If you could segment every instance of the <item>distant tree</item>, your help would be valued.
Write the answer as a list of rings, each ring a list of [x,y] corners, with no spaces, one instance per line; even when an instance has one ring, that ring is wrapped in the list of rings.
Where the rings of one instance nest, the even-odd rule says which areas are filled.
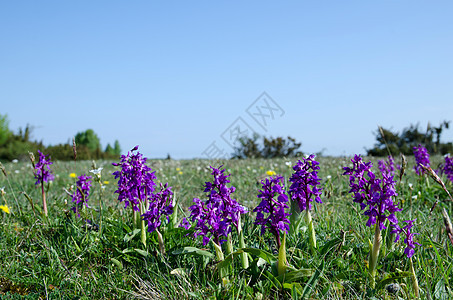
[[[233,158],[259,158],[263,157],[260,148],[259,150],[258,140],[260,136],[256,133],[254,133],[252,137],[242,137],[238,140],[239,144],[239,146],[238,146],[234,149]]]
[[[425,133],[420,130],[419,124],[414,125],[412,124],[408,127],[403,129],[401,133],[379,127],[375,134],[376,138],[376,143],[374,147],[367,150],[368,155],[377,156],[384,156],[392,154],[395,155],[401,153],[408,155],[413,155],[413,147],[421,144],[427,149],[430,154],[445,154],[453,151],[453,146],[451,142],[445,143],[441,143],[441,135],[444,130],[449,128],[450,121],[444,121],[437,127],[432,127],[429,122]]]
[[[0,113],[0,146],[5,145],[9,138],[11,137],[12,133],[9,129],[9,121],[7,115],[1,115]]]
[[[108,143],[104,151],[105,153],[112,154],[112,155],[116,153],[114,153],[114,148]]]
[[[31,141],[31,135],[33,127],[27,124],[25,128],[19,128],[17,134],[10,132],[8,126],[9,121],[6,115],[0,115],[0,159],[5,160],[19,159],[20,160],[28,160],[28,152],[32,152],[36,153],[38,149],[44,153],[49,154],[54,160],[73,160],[74,158],[72,143],[61,144],[44,146],[42,141]],[[116,153],[121,151],[118,141],[115,141],[115,147],[107,146],[106,152],[102,152],[99,138],[92,129],[77,133],[75,137],[77,148],[77,160],[109,159],[118,158]]]
[[[398,132],[395,132],[390,129],[386,129],[379,126],[375,134],[376,140],[377,141],[374,148],[367,150],[368,155],[375,156],[385,156],[398,153],[400,148],[402,147],[400,143],[401,139]]]
[[[86,131],[77,133],[75,136],[75,141],[77,145],[83,145],[87,147],[90,151],[96,151],[101,148],[100,141],[100,140],[96,133],[91,129],[87,129]]]
[[[118,156],[121,155],[121,148],[118,140],[115,140],[114,145],[114,150],[113,154],[118,155]]]
[[[292,157],[301,155],[301,152],[297,150],[301,147],[301,143],[297,143],[295,139],[288,136],[286,141],[283,137],[278,137],[274,139],[273,138],[269,138],[264,137],[264,147],[262,151],[263,157],[267,158],[282,157]]]
[[[24,130],[21,128],[19,128],[19,132],[18,136],[22,142],[30,142],[31,134],[31,133],[34,128],[28,124],[27,124]]]
[[[297,150],[301,147],[301,143],[297,143],[295,139],[288,136],[287,139],[280,137],[274,138],[270,137],[270,138],[265,137],[261,138],[256,132],[252,137],[244,137],[239,140],[239,146],[234,149],[233,158],[265,158],[288,157],[294,157],[299,156],[303,153]],[[262,144],[258,143],[262,138]]]

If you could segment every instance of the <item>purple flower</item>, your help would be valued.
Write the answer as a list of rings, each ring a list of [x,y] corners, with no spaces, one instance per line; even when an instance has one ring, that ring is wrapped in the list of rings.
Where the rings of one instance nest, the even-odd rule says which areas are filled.
[[[445,162],[442,170],[449,180],[453,183],[453,158],[449,156],[445,156]]]
[[[412,257],[414,255],[415,251],[415,245],[417,245],[422,246],[418,243],[413,241],[414,235],[419,234],[417,233],[413,233],[412,234],[411,229],[415,220],[409,220],[405,221],[402,221],[407,223],[407,225],[402,228],[401,228],[397,225],[398,224],[392,225],[394,229],[390,232],[392,233],[396,233],[396,238],[394,242],[398,242],[400,238],[400,234],[404,234],[405,236],[404,243],[407,245],[404,251],[404,252],[408,258]]]
[[[247,213],[247,210],[231,197],[235,190],[234,186],[229,188],[225,185],[230,182],[227,178],[231,175],[224,175],[225,170],[220,170],[222,166],[218,168],[211,167],[214,180],[211,182],[206,182],[204,191],[208,196],[206,202],[194,197],[193,201],[195,204],[189,207],[190,217],[195,226],[195,231],[194,236],[203,236],[203,244],[206,245],[211,238],[219,245],[224,241],[222,238],[227,236],[232,230],[232,225],[237,227],[240,214]],[[181,225],[188,229],[187,219]]]
[[[73,208],[70,209],[72,209],[74,213],[76,213],[79,218],[80,216],[79,210],[80,210],[82,206],[83,205],[87,205],[90,190],[91,186],[91,181],[88,180],[92,178],[91,176],[86,176],[85,174],[78,177],[78,181],[76,183],[76,189],[72,196],[72,202],[76,202]]]
[[[279,248],[280,246],[280,231],[288,232],[289,228],[289,221],[287,217],[291,214],[285,212],[285,209],[289,208],[287,204],[288,200],[288,197],[285,193],[283,181],[283,176],[274,176],[261,181],[262,185],[262,190],[259,191],[258,197],[262,200],[253,211],[257,213],[255,224],[257,225],[261,225],[261,235],[265,233],[266,229],[275,236]]]
[[[309,210],[311,209],[311,202],[314,200],[319,203],[322,203],[320,197],[322,189],[316,187],[320,184],[320,180],[318,177],[319,163],[314,160],[315,155],[311,155],[307,158],[303,158],[302,161],[300,159],[297,163],[293,168],[295,172],[288,181],[292,182],[289,191],[292,200],[297,202],[299,207],[300,211]]]
[[[38,151],[39,157],[39,161],[36,163],[35,168],[35,179],[37,179],[36,183],[35,181],[35,185],[36,185],[40,183],[51,181],[54,179],[54,175],[51,172],[50,165],[53,164],[50,160],[50,158],[46,159],[48,155],[44,155],[39,149]]]
[[[191,226],[191,225],[187,219],[187,218],[184,217],[181,222],[179,226],[180,227],[182,227],[186,229],[187,231]]]
[[[163,215],[167,216],[167,222],[168,220],[168,216],[173,213],[173,205],[172,201],[173,193],[170,186],[169,188],[167,183],[164,185],[160,184],[160,191],[152,195],[152,198],[149,203],[149,207],[147,211],[142,215],[143,219],[148,222],[148,231],[152,232],[161,226],[161,218]]]
[[[420,143],[417,147],[413,147],[413,152],[415,157],[416,163],[414,167],[415,170],[418,175],[424,174],[425,172],[423,168],[419,165],[422,165],[429,168],[430,164],[429,155],[427,149],[423,147]]]
[[[393,157],[390,154],[388,157],[388,160],[379,160],[378,163],[378,167],[381,173],[382,174],[386,173],[389,176],[394,176],[395,174],[395,165]]]
[[[353,193],[354,202],[359,203],[362,210],[365,210],[364,215],[368,216],[369,218],[366,225],[370,227],[378,222],[380,230],[387,228],[383,225],[387,218],[391,223],[395,224],[399,223],[394,213],[401,210],[393,202],[392,197],[397,196],[395,189],[395,182],[392,176],[386,173],[382,174],[382,179],[376,178],[375,174],[371,171],[372,166],[371,162],[364,163],[360,155],[355,155],[352,160],[353,166],[352,168],[344,167],[345,171],[343,175],[350,175],[349,184],[351,188],[349,193]]]
[[[121,202],[125,201],[125,209],[131,204],[133,209],[138,212],[140,204],[151,198],[156,184],[154,181],[156,178],[154,172],[152,172],[151,168],[146,165],[146,160],[140,152],[138,152],[138,146],[135,146],[126,156],[122,154],[120,163],[113,163],[114,166],[121,166],[121,171],[114,172],[113,174],[118,181],[118,189],[114,192],[118,194],[118,200]],[[132,152],[137,151],[137,154]]]

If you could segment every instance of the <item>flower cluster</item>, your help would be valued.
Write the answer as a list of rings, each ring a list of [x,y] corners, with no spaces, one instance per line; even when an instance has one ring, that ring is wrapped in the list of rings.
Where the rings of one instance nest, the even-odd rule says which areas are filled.
[[[395,182],[392,176],[386,173],[382,174],[382,179],[376,178],[375,174],[371,171],[372,166],[372,162],[364,163],[360,155],[356,155],[351,160],[353,164],[353,168],[344,167],[345,171],[343,175],[349,175],[349,184],[351,188],[349,192],[354,194],[354,202],[359,203],[362,210],[365,210],[364,215],[368,216],[369,218],[366,225],[370,227],[378,222],[380,230],[387,228],[383,225],[387,218],[391,223],[395,224],[399,223],[394,213],[402,210],[393,202],[392,197],[397,195],[395,188]]]
[[[425,170],[420,166],[422,165],[429,168],[430,164],[429,155],[427,149],[423,147],[423,146],[419,144],[418,146],[414,147],[413,148],[413,152],[415,157],[416,163],[414,167],[415,170],[418,175],[425,174]]]
[[[283,176],[274,176],[261,181],[262,185],[262,190],[259,191],[258,197],[262,200],[253,211],[257,213],[255,224],[257,225],[261,225],[261,234],[264,234],[267,228],[276,238],[278,246],[280,248],[280,230],[287,233],[289,229],[289,221],[287,217],[291,214],[285,212],[285,208],[289,208],[287,204],[288,200],[288,196],[285,194],[283,180]],[[268,213],[267,217],[264,216]]]
[[[443,170],[444,173],[451,182],[453,182],[453,158],[449,156],[445,156],[445,162],[442,170]]]
[[[120,163],[113,163],[114,166],[121,166],[121,171],[115,171],[113,174],[118,181],[118,189],[114,192],[118,194],[118,200],[121,202],[125,201],[125,209],[131,204],[134,211],[139,211],[140,203],[143,203],[152,196],[156,184],[154,181],[156,178],[154,172],[152,172],[151,168],[146,165],[146,159],[138,150],[138,145],[131,150],[126,156],[122,154]],[[135,154],[134,151],[138,151]]]
[[[400,228],[397,224],[393,226],[394,230],[390,233],[396,233],[397,237],[396,235],[395,243],[399,241],[400,237],[400,233],[405,235],[404,243],[407,245],[404,251],[404,252],[408,258],[412,257],[413,256],[415,252],[414,247],[415,249],[415,245],[417,245],[422,246],[418,243],[413,241],[414,234],[415,235],[419,233],[413,233],[412,234],[411,229],[415,220],[406,220],[408,221],[403,221],[407,223],[407,225],[402,228]]]
[[[89,172],[93,174],[94,178],[93,177],[94,181],[99,182],[101,181],[101,173],[103,169],[103,167],[101,167],[99,168],[90,170]]]
[[[389,176],[394,176],[395,174],[395,165],[393,157],[390,154],[388,157],[388,160],[378,160],[378,168],[382,174],[386,173]]]
[[[50,157],[49,159],[47,159],[48,155],[45,155],[39,150],[38,149],[39,159],[35,166],[35,179],[38,179],[35,183],[36,185],[40,183],[46,182],[54,180],[54,176],[51,172],[50,165],[54,163],[50,161]]]
[[[10,213],[10,211],[7,205],[0,205],[0,210],[1,210],[8,214]]]
[[[319,203],[322,203],[320,197],[322,189],[316,187],[320,184],[320,180],[318,177],[319,163],[314,160],[315,155],[311,155],[307,158],[304,158],[298,161],[297,163],[293,168],[294,172],[288,181],[293,182],[288,190],[292,200],[297,202],[299,207],[300,211],[309,210],[311,209],[311,202],[314,200]]]
[[[230,182],[227,178],[231,175],[225,175],[225,170],[220,170],[222,166],[218,168],[211,167],[214,180],[211,182],[206,182],[204,192],[208,194],[208,198],[205,202],[195,197],[193,201],[195,204],[189,207],[190,217],[195,226],[195,231],[194,236],[203,236],[203,244],[206,245],[209,241],[212,237],[214,242],[219,245],[224,241],[222,238],[227,236],[232,230],[232,225],[237,227],[240,214],[247,213],[247,210],[231,197],[235,190],[235,186],[229,188],[225,185]],[[187,220],[183,220],[183,226],[187,229]]]
[[[163,215],[169,216],[173,213],[173,205],[172,201],[173,193],[167,183],[164,185],[160,184],[160,191],[152,195],[152,200],[150,201],[148,210],[142,216],[144,220],[148,222],[148,231],[151,232],[155,231],[157,228],[161,226],[161,218]]]
[[[80,216],[79,210],[80,210],[82,206],[83,205],[87,205],[90,190],[91,186],[91,181],[89,180],[93,177],[89,176],[86,176],[85,174],[78,177],[78,181],[76,183],[76,189],[74,192],[72,196],[72,202],[75,202],[75,206],[70,209],[75,213],[76,213],[79,218]]]

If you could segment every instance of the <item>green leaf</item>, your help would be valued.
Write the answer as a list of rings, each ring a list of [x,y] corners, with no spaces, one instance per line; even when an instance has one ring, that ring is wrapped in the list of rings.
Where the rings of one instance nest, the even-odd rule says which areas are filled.
[[[250,253],[250,254],[258,257],[268,263],[271,264],[275,263],[277,261],[277,257],[274,255],[267,252],[266,251],[254,248],[244,248],[236,251],[230,254],[223,259],[218,265],[219,268],[226,267],[230,265],[235,257],[240,255],[243,253]],[[264,263],[261,261],[260,266]]]
[[[252,248],[244,248],[240,250],[242,250],[247,253],[250,253],[251,255],[259,257],[263,259],[270,264],[272,264],[276,262],[277,261],[277,257],[274,255],[270,253],[260,249]]]
[[[407,277],[411,277],[411,272],[394,272],[392,273],[384,279],[377,283],[376,288],[378,290],[383,288],[387,285],[391,283],[397,282],[399,280]]]
[[[282,285],[274,275],[268,271],[265,271],[263,275],[267,278],[272,285],[278,290],[280,290],[282,289]]]
[[[277,271],[279,276],[285,274],[287,269],[286,250],[286,233],[284,233],[282,238],[280,247],[279,248],[277,266]]]
[[[35,207],[32,199],[31,198],[26,192],[22,192],[22,193],[26,198],[29,202],[32,208],[32,209],[34,213],[36,207],[36,211],[37,210],[39,214],[42,214],[42,210],[39,205]]]
[[[254,279],[256,279],[260,276],[264,269],[262,266],[267,264],[267,262],[263,259],[259,257],[258,259],[253,260],[249,268],[248,269]]]
[[[447,285],[448,287],[448,277],[445,271],[443,264],[443,260],[438,250],[438,247],[440,248],[442,248],[442,246],[438,244],[437,244],[438,246],[437,248],[435,243],[428,237],[428,239],[434,250],[436,254],[437,260],[440,267],[441,273],[443,276],[444,280],[443,280]]]
[[[334,247],[339,247],[339,245],[343,242],[342,238],[337,237],[327,242],[321,247],[319,251],[320,255],[324,255],[329,253]],[[345,242],[350,240],[353,238],[350,236],[345,236]]]
[[[287,289],[291,291],[291,298],[295,300],[298,300],[300,295],[302,294],[302,286],[299,284],[301,283],[284,283],[283,286],[284,289]]]
[[[200,249],[195,247],[184,247],[175,250],[171,252],[174,255],[194,255],[207,257],[211,258],[215,255],[205,250]]]
[[[227,267],[230,266],[234,258],[235,257],[245,252],[241,249],[240,249],[236,251],[231,253],[232,254],[227,255],[223,260],[218,263],[218,267],[221,268]]]
[[[72,236],[71,237],[71,238],[76,248],[78,254],[79,252],[79,254],[83,251],[81,249],[76,242]]]
[[[113,263],[121,270],[123,269],[123,267],[122,263],[118,260],[114,258],[110,258],[110,259],[112,262]]]
[[[436,284],[434,293],[434,297],[435,299],[446,300],[448,299],[448,294],[446,289],[445,284],[443,279],[440,279]]]
[[[302,299],[308,299],[316,286],[320,276],[324,269],[325,263],[323,259],[321,262],[321,263],[315,272],[309,280],[305,286],[303,292]]]
[[[136,229],[131,232],[132,233],[127,233],[124,238],[123,240],[126,244],[127,243],[135,237],[141,230],[142,229]]]
[[[184,228],[180,227],[177,227],[173,228],[166,230],[165,235],[168,236],[179,234],[184,234],[188,231]]]
[[[121,251],[123,252],[121,253],[125,254],[129,253],[134,252],[134,249],[132,248],[127,248]]]
[[[292,271],[285,274],[280,275],[276,277],[281,283],[285,282],[286,283],[290,283],[294,281],[296,281],[302,278],[313,276],[314,272],[313,269],[300,269],[298,270]]]
[[[147,257],[149,254],[147,251],[139,249],[135,249],[134,247],[135,252],[136,252],[145,257]]]
[[[175,268],[177,269],[173,269],[170,273],[170,274],[180,276],[187,276],[187,273],[185,269],[183,268]]]

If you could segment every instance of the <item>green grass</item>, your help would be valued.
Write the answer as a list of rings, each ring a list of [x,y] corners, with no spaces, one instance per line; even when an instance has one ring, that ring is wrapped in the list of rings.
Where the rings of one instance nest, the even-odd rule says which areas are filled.
[[[148,234],[148,244],[146,248],[141,244],[139,234],[131,238],[129,233],[133,232],[130,209],[125,210],[123,204],[116,201],[114,171],[111,161],[96,161],[97,167],[102,167],[102,186],[93,182],[89,203],[91,207],[78,218],[70,211],[71,198],[67,193],[76,182],[69,173],[87,174],[93,167],[91,162],[56,162],[51,166],[56,178],[46,189],[49,217],[44,219],[39,212],[41,206],[41,189],[35,186],[31,164],[27,162],[4,163],[8,177],[0,175],[0,185],[6,193],[0,200],[0,204],[8,203],[12,213],[6,214],[0,210],[0,297],[10,299],[130,299],[135,297],[143,299],[289,299],[293,298],[328,299],[405,299],[413,297],[412,282],[405,272],[410,271],[409,260],[404,256],[402,243],[394,244],[388,231],[383,231],[384,244],[378,263],[378,281],[389,279],[371,290],[367,267],[370,242],[375,229],[365,226],[366,218],[348,194],[348,178],[342,175],[342,167],[349,165],[349,158],[320,158],[320,162],[323,193],[322,204],[316,205],[312,213],[319,247],[315,253],[311,253],[305,225],[299,234],[288,236],[286,244],[288,263],[298,272],[292,273],[293,279],[279,280],[272,271],[272,257],[278,253],[272,235],[261,236],[259,228],[255,225],[253,212],[242,218],[247,248],[259,248],[261,252],[249,250],[251,267],[244,271],[237,256],[228,267],[228,282],[222,285],[218,275],[216,261],[207,252],[216,255],[210,243],[204,248],[200,240],[195,240],[183,229],[166,226],[161,229],[165,241],[166,255],[162,256],[158,250],[157,233]],[[413,260],[423,299],[449,299],[453,297],[451,284],[453,272],[452,247],[446,235],[440,208],[445,207],[450,214],[452,208],[443,189],[431,179],[420,178],[412,171],[413,161],[409,159],[407,174],[398,185],[398,201],[403,210],[397,214],[399,220],[417,219],[414,230],[420,233],[415,239],[423,246],[417,247]],[[266,171],[272,170],[288,179],[295,161],[287,159],[266,160],[236,160],[226,161],[188,160],[150,160],[149,164],[160,182],[167,182],[172,186],[179,206],[178,217],[182,219],[195,196],[203,199],[203,182],[211,180],[209,165],[218,167],[223,164],[230,175],[231,185],[236,187],[235,198],[252,211],[257,204],[257,195],[261,180],[267,176]],[[183,247],[193,247],[204,250],[185,255],[173,254]],[[388,293],[386,285],[396,281],[401,289],[395,294]],[[89,219],[101,226],[101,231],[86,225],[82,219]],[[435,157],[433,167],[441,162],[442,157]],[[431,214],[430,209],[436,201],[440,202]],[[446,181],[448,190],[453,191],[451,183]],[[101,219],[99,207],[101,202],[103,214]],[[233,231],[233,242],[238,240]],[[270,254],[266,263],[265,252]],[[32,200],[34,208],[24,194]]]

